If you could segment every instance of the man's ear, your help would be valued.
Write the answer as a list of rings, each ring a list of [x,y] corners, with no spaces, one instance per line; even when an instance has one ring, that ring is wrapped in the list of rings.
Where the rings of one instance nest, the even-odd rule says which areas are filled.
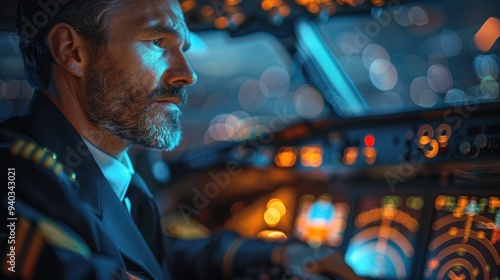
[[[89,54],[89,46],[86,42],[86,39],[79,35],[70,25],[63,23],[58,23],[52,28],[47,37],[49,47],[51,51],[55,63],[60,67],[73,75],[82,78],[85,67],[88,62]]]

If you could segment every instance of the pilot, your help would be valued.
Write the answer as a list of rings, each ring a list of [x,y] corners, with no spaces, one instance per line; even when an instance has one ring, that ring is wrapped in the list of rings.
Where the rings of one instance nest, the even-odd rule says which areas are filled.
[[[2,279],[222,279],[242,276],[248,267],[259,265],[281,265],[286,273],[312,279],[322,273],[349,279],[358,279],[340,254],[331,250],[318,251],[298,243],[268,243],[259,240],[245,239],[232,232],[218,232],[204,239],[182,240],[164,235],[161,231],[159,214],[153,197],[145,183],[135,171],[127,152],[128,147],[135,145],[150,149],[173,150],[181,140],[180,109],[187,99],[185,87],[195,83],[196,77],[184,54],[190,47],[190,36],[178,0],[21,0],[18,12],[17,27],[27,80],[36,91],[22,114],[6,121],[0,127],[1,172],[9,179],[2,187],[2,211],[7,227],[2,226],[0,265]]]

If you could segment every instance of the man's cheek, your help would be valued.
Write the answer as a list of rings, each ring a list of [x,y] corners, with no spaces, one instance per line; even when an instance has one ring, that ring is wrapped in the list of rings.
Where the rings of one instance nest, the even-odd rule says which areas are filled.
[[[162,79],[164,75],[168,68],[168,64],[164,61],[161,61],[157,63],[150,66],[148,70],[155,85],[159,85],[162,84]]]
[[[166,69],[162,62],[157,64],[143,64],[139,67],[132,68],[133,70],[132,78],[142,87],[142,91],[148,91],[149,95],[154,90],[161,84],[162,74],[163,69]]]
[[[166,70],[166,61],[165,54],[163,50],[159,50],[149,47],[142,45],[140,45],[135,48],[135,54],[138,58],[143,69],[144,70],[153,71],[153,72],[157,71],[161,71],[162,68]]]

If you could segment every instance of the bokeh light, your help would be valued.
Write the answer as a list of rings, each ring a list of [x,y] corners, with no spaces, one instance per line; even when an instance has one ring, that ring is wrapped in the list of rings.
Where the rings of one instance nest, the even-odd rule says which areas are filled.
[[[377,149],[373,147],[364,147],[362,150],[362,152],[365,158],[367,164],[371,165],[375,163],[377,156]]]
[[[464,104],[466,100],[466,96],[465,92],[460,89],[454,88],[452,88],[447,92],[445,96],[444,101],[451,106],[458,106]]]
[[[411,196],[407,199],[406,203],[407,205],[410,209],[418,210],[417,211],[421,209],[424,205],[424,202],[422,198],[421,197]]]
[[[284,241],[288,238],[287,237],[285,233],[281,231],[271,230],[264,230],[260,232],[257,235],[258,238],[263,239],[269,241]]]
[[[202,15],[202,16],[207,17],[211,17],[215,12],[212,6],[210,5],[204,5],[200,10],[200,11]]]
[[[356,147],[348,147],[344,149],[343,163],[346,165],[352,165],[356,163],[359,153],[359,149]]]
[[[214,140],[221,141],[226,141],[230,139],[240,128],[239,119],[233,115],[229,114],[222,114],[216,116],[211,120],[210,125],[208,130],[211,136]]]
[[[288,90],[290,86],[290,77],[288,73],[282,68],[277,66],[273,66],[265,70],[262,74],[260,78],[260,85],[265,85],[265,88],[261,88],[261,90],[265,95],[273,97],[278,96]]]
[[[318,90],[311,86],[306,85],[299,88],[295,94],[294,98],[294,102],[297,113],[303,118],[308,119],[313,119],[317,117],[323,111],[324,107],[324,101],[322,95],[318,91]]]
[[[445,66],[441,64],[435,64],[428,68],[427,77],[427,81],[429,86],[434,92],[439,93],[443,93],[449,91],[451,88],[453,81],[452,75],[449,69]]]
[[[1,88],[1,97],[4,98],[11,99],[15,99],[20,97],[21,89],[21,85],[18,80],[17,80],[11,79],[13,80],[2,81],[4,82],[0,84]]]
[[[483,77],[481,79],[479,88],[481,93],[481,97],[485,99],[494,99],[498,97],[499,93],[499,85],[497,81],[492,77]]]
[[[390,58],[389,54],[386,49],[381,46],[377,44],[368,44],[370,45],[366,46],[362,53],[362,58],[363,64],[367,70],[369,70],[373,62],[377,60],[378,59],[384,59],[390,62]]]
[[[373,135],[373,134],[369,133],[371,134],[367,134],[364,138],[364,139],[363,143],[365,144],[365,146],[369,147],[373,147],[376,141],[376,139]]]
[[[452,131],[451,126],[445,123],[441,123],[436,129],[436,137],[438,144],[439,142],[439,147],[443,148],[448,146],[448,142],[452,134]]]
[[[418,136],[418,145],[421,149],[422,148],[429,143],[434,136],[434,130],[432,126],[428,124],[423,124],[419,129],[417,134]]]
[[[473,68],[476,75],[479,79],[481,79],[487,77],[491,77],[495,79],[499,78],[498,77],[499,71],[499,64],[500,60],[498,56],[494,55],[479,55],[474,58],[473,63]]]
[[[436,139],[431,139],[429,143],[423,148],[424,155],[428,158],[433,158],[438,154],[439,150],[439,144]]]
[[[214,24],[217,29],[223,29],[228,27],[230,22],[228,18],[223,16],[220,16],[215,19]]]
[[[450,29],[444,29],[441,33],[440,39],[441,47],[442,50],[445,55],[449,57],[456,56],[460,54],[462,50],[462,43],[461,39],[458,34],[454,31]]]
[[[237,12],[232,15],[230,19],[231,23],[235,25],[241,25],[245,20],[245,15],[243,13]]]
[[[319,145],[308,145],[310,146],[305,146],[301,148],[300,152],[301,162],[302,166],[307,167],[317,167],[321,165],[323,161],[323,148]]]
[[[263,83],[259,81],[255,80],[246,80],[241,86],[238,93],[238,97],[239,103],[242,109],[253,112],[258,110],[262,108],[267,102],[268,96],[268,91],[267,86]]]
[[[278,210],[274,208],[269,208],[265,211],[264,216],[264,221],[270,226],[275,226],[280,222],[281,216]]]
[[[410,86],[410,95],[411,99],[416,105],[427,108],[431,108],[436,104],[438,99],[437,95],[429,86],[427,77],[423,76],[415,78],[412,82]]]
[[[398,80],[398,74],[396,69],[394,65],[389,61],[385,59],[376,59],[371,65],[369,69],[369,76],[371,81],[375,87],[379,89],[384,91],[386,90],[390,90],[394,88]]]
[[[405,6],[399,5],[394,8],[393,15],[394,19],[399,25],[403,27],[407,27],[411,25],[413,23],[412,22],[409,15],[409,8]]]
[[[171,176],[170,170],[167,164],[162,160],[156,160],[152,165],[152,172],[153,176],[157,182],[163,183],[167,183],[170,180]]]
[[[231,138],[236,141],[244,140],[250,138],[253,134],[254,125],[255,125],[253,117],[249,116],[251,115],[244,111],[236,111],[230,114],[235,118],[238,119],[238,129]]]
[[[277,166],[282,167],[291,167],[295,165],[297,158],[297,153],[295,148],[293,147],[281,147],[275,157],[274,161]]]
[[[428,13],[424,7],[420,5],[415,5],[409,9],[409,17],[412,23],[417,26],[421,26],[425,25],[429,23],[429,17]]]
[[[486,20],[482,26],[477,32],[474,37],[474,41],[478,49],[484,52],[486,52],[490,50],[498,39],[500,23],[499,19],[495,17],[491,17]]]
[[[286,207],[282,200],[281,200],[277,198],[272,198],[274,199],[269,200],[267,206],[268,210],[269,208],[273,208],[275,209],[279,212],[280,216],[284,216],[286,213]]]

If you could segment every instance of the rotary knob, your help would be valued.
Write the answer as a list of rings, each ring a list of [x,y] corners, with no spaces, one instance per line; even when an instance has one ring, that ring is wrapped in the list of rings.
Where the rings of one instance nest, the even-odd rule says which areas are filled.
[[[488,137],[486,135],[481,133],[482,134],[478,134],[474,139],[474,144],[477,149],[481,149],[487,147],[488,143]]]
[[[474,153],[473,150],[472,144],[468,141],[464,141],[460,143],[459,148],[460,153],[466,155],[470,155]]]

